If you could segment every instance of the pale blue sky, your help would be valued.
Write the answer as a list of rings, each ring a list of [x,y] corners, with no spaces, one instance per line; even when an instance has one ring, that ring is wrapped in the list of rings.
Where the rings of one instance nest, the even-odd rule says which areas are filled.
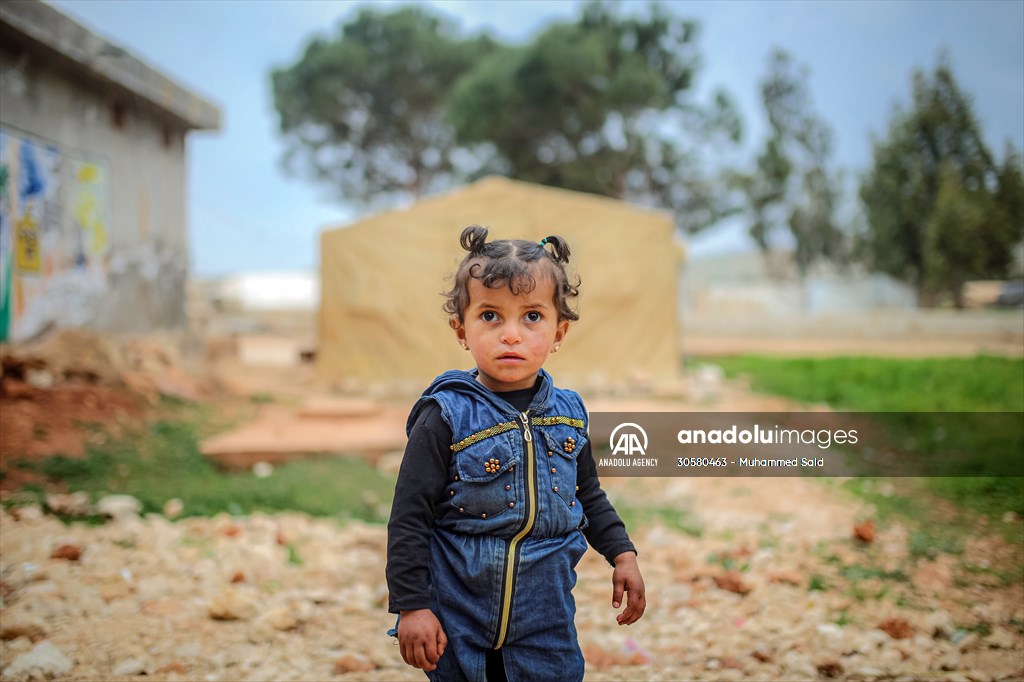
[[[188,198],[193,274],[207,276],[258,270],[291,270],[317,267],[317,233],[356,218],[355,210],[328,200],[324,190],[285,176],[280,170],[281,144],[277,135],[269,83],[270,68],[293,62],[314,33],[332,33],[338,21],[349,17],[363,3],[320,0],[49,0],[60,10],[221,107],[224,129],[215,133],[192,133],[188,145]],[[822,1],[763,2],[722,0],[715,2],[663,2],[673,13],[700,21],[699,47],[705,64],[697,79],[698,93],[724,86],[738,102],[744,115],[746,148],[756,146],[763,132],[757,83],[764,73],[768,51],[781,46],[809,68],[814,107],[836,132],[837,162],[850,173],[862,171],[870,161],[870,133],[883,134],[895,103],[908,103],[912,69],[933,68],[940,48],[948,49],[956,76],[971,96],[990,145],[1001,158],[1006,138],[1024,148],[1024,2],[1020,1]],[[578,0],[534,1],[434,0],[426,3],[458,19],[466,30],[486,28],[504,40],[523,40],[547,22],[575,17]],[[741,227],[735,224],[696,240],[695,253],[739,248]],[[642,9],[647,3],[624,2],[626,8]]]

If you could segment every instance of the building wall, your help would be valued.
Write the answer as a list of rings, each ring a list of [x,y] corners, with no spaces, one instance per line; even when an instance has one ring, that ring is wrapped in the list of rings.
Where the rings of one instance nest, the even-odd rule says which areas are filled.
[[[188,266],[187,227],[185,209],[185,132],[180,124],[114,89],[105,89],[53,56],[5,43],[0,49],[0,174],[7,175],[0,199],[0,306],[7,297],[7,305],[0,314],[0,339],[24,340],[51,326],[82,325],[109,332],[145,332],[183,329],[185,324],[185,289]],[[113,59],[117,56],[100,55],[96,59]]]
[[[694,313],[703,314],[749,316],[796,313],[851,312],[878,310],[910,310],[918,306],[914,288],[882,273],[872,273],[856,268],[841,272],[828,265],[815,266],[803,281],[799,279],[788,253],[773,253],[768,261],[759,253],[754,251],[693,259],[684,266],[680,279],[680,311],[682,318]]]

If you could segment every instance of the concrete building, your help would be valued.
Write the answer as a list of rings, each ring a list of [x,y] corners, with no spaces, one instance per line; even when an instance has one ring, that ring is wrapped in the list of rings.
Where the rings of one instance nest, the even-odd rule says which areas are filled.
[[[801,282],[790,251],[772,252],[767,258],[755,249],[745,252],[690,258],[680,277],[680,312],[683,319],[692,314],[715,316],[729,315],[744,316],[764,316],[829,313],[846,314],[879,310],[911,310],[917,308],[917,297],[914,288],[883,273],[868,272],[857,266],[842,272],[830,264],[816,264]]]
[[[4,0],[0,5],[0,340],[23,341],[54,327],[81,326],[116,333],[184,331],[188,265],[186,206],[186,136],[192,130],[218,130],[221,122],[218,108],[39,0]]]

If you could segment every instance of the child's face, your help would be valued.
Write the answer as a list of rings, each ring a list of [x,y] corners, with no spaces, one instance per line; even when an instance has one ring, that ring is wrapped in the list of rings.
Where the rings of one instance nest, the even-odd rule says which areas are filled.
[[[507,286],[495,289],[487,288],[478,279],[470,278],[468,282],[469,303],[464,312],[462,324],[454,323],[457,338],[467,345],[479,370],[479,381],[492,390],[498,392],[526,389],[532,387],[539,371],[550,352],[562,342],[569,325],[568,320],[559,321],[554,301],[554,280],[543,273],[535,273],[536,287],[529,293],[512,294]]]

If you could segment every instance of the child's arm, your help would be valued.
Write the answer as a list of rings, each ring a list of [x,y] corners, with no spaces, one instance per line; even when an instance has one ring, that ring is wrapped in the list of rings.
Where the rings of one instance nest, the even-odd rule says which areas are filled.
[[[388,528],[388,552],[386,573],[389,590],[389,611],[402,615],[398,625],[398,638],[403,658],[409,665],[432,671],[445,648],[447,640],[439,622],[430,609],[429,576],[430,540],[438,503],[442,499],[447,480],[450,434],[436,404],[428,404],[420,413],[411,431],[399,473]]]
[[[612,604],[614,609],[621,606],[623,592],[627,594],[627,605],[625,610],[616,617],[619,625],[629,625],[639,620],[646,608],[645,586],[637,562],[637,552],[626,531],[625,525],[601,488],[589,441],[587,442],[577,458],[577,497],[589,522],[584,534],[590,544],[615,567],[612,577],[613,587]]]

